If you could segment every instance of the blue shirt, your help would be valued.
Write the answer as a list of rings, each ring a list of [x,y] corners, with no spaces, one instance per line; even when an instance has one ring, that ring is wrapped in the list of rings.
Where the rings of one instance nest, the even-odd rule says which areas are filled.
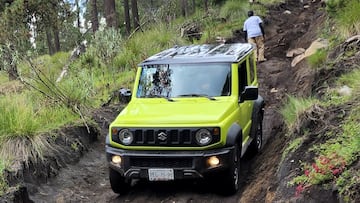
[[[251,16],[244,22],[243,31],[246,31],[247,33],[248,38],[257,37],[262,35],[261,29],[259,24],[263,22],[260,17],[256,16]]]

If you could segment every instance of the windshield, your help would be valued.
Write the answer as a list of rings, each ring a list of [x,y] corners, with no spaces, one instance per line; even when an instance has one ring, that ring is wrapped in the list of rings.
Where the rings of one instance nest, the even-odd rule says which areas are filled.
[[[143,66],[137,93],[137,97],[141,98],[148,97],[175,97],[198,96],[208,96],[212,97],[219,96],[230,96],[231,76],[231,64],[212,64],[173,64],[147,65]]]

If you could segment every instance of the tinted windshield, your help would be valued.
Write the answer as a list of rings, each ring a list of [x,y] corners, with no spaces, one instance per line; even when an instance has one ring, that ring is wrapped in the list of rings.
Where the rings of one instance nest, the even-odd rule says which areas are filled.
[[[137,97],[154,97],[158,96],[171,97],[180,97],[198,94],[198,95],[217,96],[230,96],[231,76],[231,64],[167,64],[165,65],[147,65],[143,66],[139,84],[137,93]]]

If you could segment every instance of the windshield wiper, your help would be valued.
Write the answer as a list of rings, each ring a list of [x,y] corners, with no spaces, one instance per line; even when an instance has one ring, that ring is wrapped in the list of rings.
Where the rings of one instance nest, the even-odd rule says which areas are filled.
[[[173,102],[175,101],[171,98],[161,95],[149,95],[145,97],[150,98],[163,98],[171,102]]]
[[[205,94],[183,94],[181,95],[177,95],[180,97],[204,97],[209,99],[210,100],[217,100],[215,98]]]

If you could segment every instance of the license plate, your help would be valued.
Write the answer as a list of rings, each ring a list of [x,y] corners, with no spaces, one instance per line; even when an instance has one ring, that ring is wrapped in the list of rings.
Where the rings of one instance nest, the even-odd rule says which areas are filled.
[[[165,181],[174,180],[174,170],[172,169],[148,169],[149,181]]]

